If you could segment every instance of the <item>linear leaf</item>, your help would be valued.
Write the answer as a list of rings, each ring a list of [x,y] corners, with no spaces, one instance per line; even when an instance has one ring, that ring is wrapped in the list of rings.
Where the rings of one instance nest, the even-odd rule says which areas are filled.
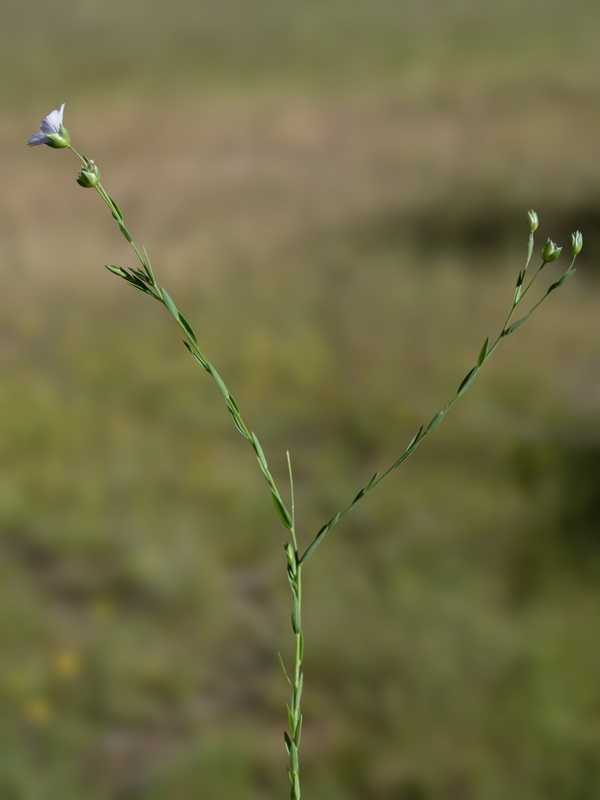
[[[188,342],[184,340],[183,343],[184,345],[196,360],[203,366],[205,370],[210,371],[208,363],[200,356],[194,351]]]
[[[293,527],[293,524],[290,516],[280,497],[274,492],[272,492],[273,502],[274,500],[275,507],[283,523],[287,529],[291,531]]]
[[[507,336],[513,332],[528,319],[532,312],[531,311],[511,325],[504,331],[502,335]],[[547,293],[547,294],[552,290],[551,286]]]
[[[284,732],[284,740],[286,748],[287,751],[290,756],[291,754],[291,749],[293,745],[289,735],[286,730],[286,732]]]
[[[107,195],[115,210],[118,216],[118,217],[115,218],[118,220],[123,220],[123,215],[118,205],[114,199],[109,195]]]
[[[417,432],[413,437],[408,445],[405,450],[405,453],[409,451],[412,447],[413,448],[419,438],[420,437],[423,430],[423,426],[420,426],[419,430]]]
[[[128,273],[122,267],[114,265],[105,264],[105,266],[109,271],[118,276],[122,278],[126,277]]]
[[[283,672],[287,680],[290,685],[293,685],[291,681],[286,668],[282,657],[280,652],[277,653],[279,662],[281,666]]]
[[[294,596],[292,606],[292,612],[291,617],[292,623],[292,627],[295,634],[299,633],[301,629],[300,618],[300,608],[297,597]]]
[[[229,392],[223,380],[215,368],[211,365],[209,365],[209,371],[222,395],[227,399],[229,398]]]
[[[379,475],[379,471],[375,472],[371,479],[369,481],[365,488],[365,492],[370,490],[377,479]]]
[[[433,430],[442,420],[445,415],[447,408],[443,408],[438,412],[428,425],[427,432]]]
[[[159,289],[164,304],[173,317],[177,320],[179,316],[179,312],[172,299],[166,290],[162,286]]]
[[[477,374],[479,369],[478,367],[474,367],[465,377],[461,383],[457,391],[457,396],[460,396],[466,392],[473,382]]]
[[[181,325],[191,340],[197,345],[197,338],[192,328],[183,315],[179,312],[178,318]]]
[[[477,360],[477,367],[481,367],[484,362],[486,357],[489,344],[489,338],[490,340],[489,334],[483,345]]]
[[[309,558],[319,545],[330,528],[337,524],[342,514],[338,512],[337,514],[324,525],[322,527],[317,534],[314,540],[302,556],[299,563],[302,564]]]

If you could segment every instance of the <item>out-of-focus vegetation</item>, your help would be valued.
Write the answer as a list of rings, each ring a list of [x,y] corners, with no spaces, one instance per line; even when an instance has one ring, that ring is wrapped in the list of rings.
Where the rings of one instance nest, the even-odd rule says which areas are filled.
[[[67,101],[65,121],[77,149],[96,159],[132,230],[230,386],[284,483],[286,448],[293,456],[300,532],[313,533],[378,469],[396,458],[416,431],[452,394],[486,338],[502,324],[525,253],[527,208],[540,213],[539,245],[549,236],[564,245],[577,227],[586,238],[578,274],[501,348],[468,395],[420,452],[337,528],[306,569],[306,673],[303,787],[310,800],[593,799],[600,792],[599,588],[600,405],[597,255],[600,170],[597,154],[600,5],[591,1],[530,3],[286,2],[33,2],[13,6],[0,38],[9,107],[0,122],[4,144],[2,211],[2,482],[0,490],[0,797],[7,800],[180,800],[283,797],[286,792],[283,707],[287,690],[275,654],[288,646],[289,601],[280,529],[251,453],[236,433],[213,386],[187,355],[167,315],[102,269],[103,262],[131,264],[131,255],[97,196],[76,186],[73,155],[24,145],[45,113]]]

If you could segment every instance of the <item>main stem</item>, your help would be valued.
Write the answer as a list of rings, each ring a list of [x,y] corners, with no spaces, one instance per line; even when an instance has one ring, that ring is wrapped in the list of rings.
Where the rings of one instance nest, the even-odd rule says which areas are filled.
[[[292,592],[292,610],[291,619],[295,642],[294,669],[291,678],[284,667],[284,671],[292,689],[291,703],[287,707],[288,714],[289,732],[284,734],[285,743],[289,756],[289,775],[291,786],[291,800],[300,800],[301,794],[299,764],[299,750],[302,728],[301,700],[303,684],[303,674],[301,670],[303,658],[304,644],[301,621],[302,585],[302,566],[293,528],[291,534],[292,541],[286,548],[288,559],[288,578]]]

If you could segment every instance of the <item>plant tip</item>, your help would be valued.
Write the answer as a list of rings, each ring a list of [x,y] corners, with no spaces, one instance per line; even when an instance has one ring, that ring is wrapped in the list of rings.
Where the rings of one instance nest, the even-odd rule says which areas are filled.
[[[548,239],[542,250],[542,259],[544,263],[548,263],[557,260],[563,248],[552,241],[553,240]]]
[[[539,222],[537,213],[533,209],[528,212],[528,221],[530,232],[533,233],[537,229]]]
[[[40,130],[33,134],[28,141],[28,146],[34,146],[44,144],[56,149],[64,148],[70,146],[70,137],[68,132],[62,123],[65,104],[64,102],[59,109],[55,109],[48,114],[40,124]]]
[[[577,231],[572,234],[571,239],[571,248],[573,256],[577,256],[581,252],[583,245],[583,239],[581,231]]]
[[[76,180],[79,185],[85,188],[94,188],[98,185],[100,178],[100,171],[93,160],[89,160],[86,166],[79,171]]]

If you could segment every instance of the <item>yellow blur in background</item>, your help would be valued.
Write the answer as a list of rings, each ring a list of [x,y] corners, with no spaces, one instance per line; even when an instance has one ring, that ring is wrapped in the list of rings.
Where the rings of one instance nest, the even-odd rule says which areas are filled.
[[[137,242],[147,248],[159,280],[178,302],[265,448],[280,487],[286,486],[286,449],[294,467],[299,535],[305,543],[378,470],[395,461],[420,426],[451,398],[488,334],[496,338],[526,254],[528,208],[539,212],[538,249],[548,236],[566,246],[576,228],[585,236],[576,276],[502,346],[466,396],[418,453],[331,532],[306,569],[303,790],[309,800],[595,800],[600,794],[599,579],[600,481],[598,253],[600,6],[593,0],[488,3],[390,0],[269,0],[32,2],[12,6],[0,31],[4,87],[0,255],[2,266],[2,482],[0,488],[0,800],[264,800],[288,795],[283,735],[288,688],[275,655],[290,651],[289,598],[280,525],[250,449],[234,429],[215,388],[186,352],[168,315],[102,268],[105,263],[134,266],[132,254],[98,196],[75,185],[78,163],[72,153],[24,146],[42,118],[66,101],[65,122],[75,148],[95,159]],[[548,267],[547,286],[566,267],[565,257]]]

